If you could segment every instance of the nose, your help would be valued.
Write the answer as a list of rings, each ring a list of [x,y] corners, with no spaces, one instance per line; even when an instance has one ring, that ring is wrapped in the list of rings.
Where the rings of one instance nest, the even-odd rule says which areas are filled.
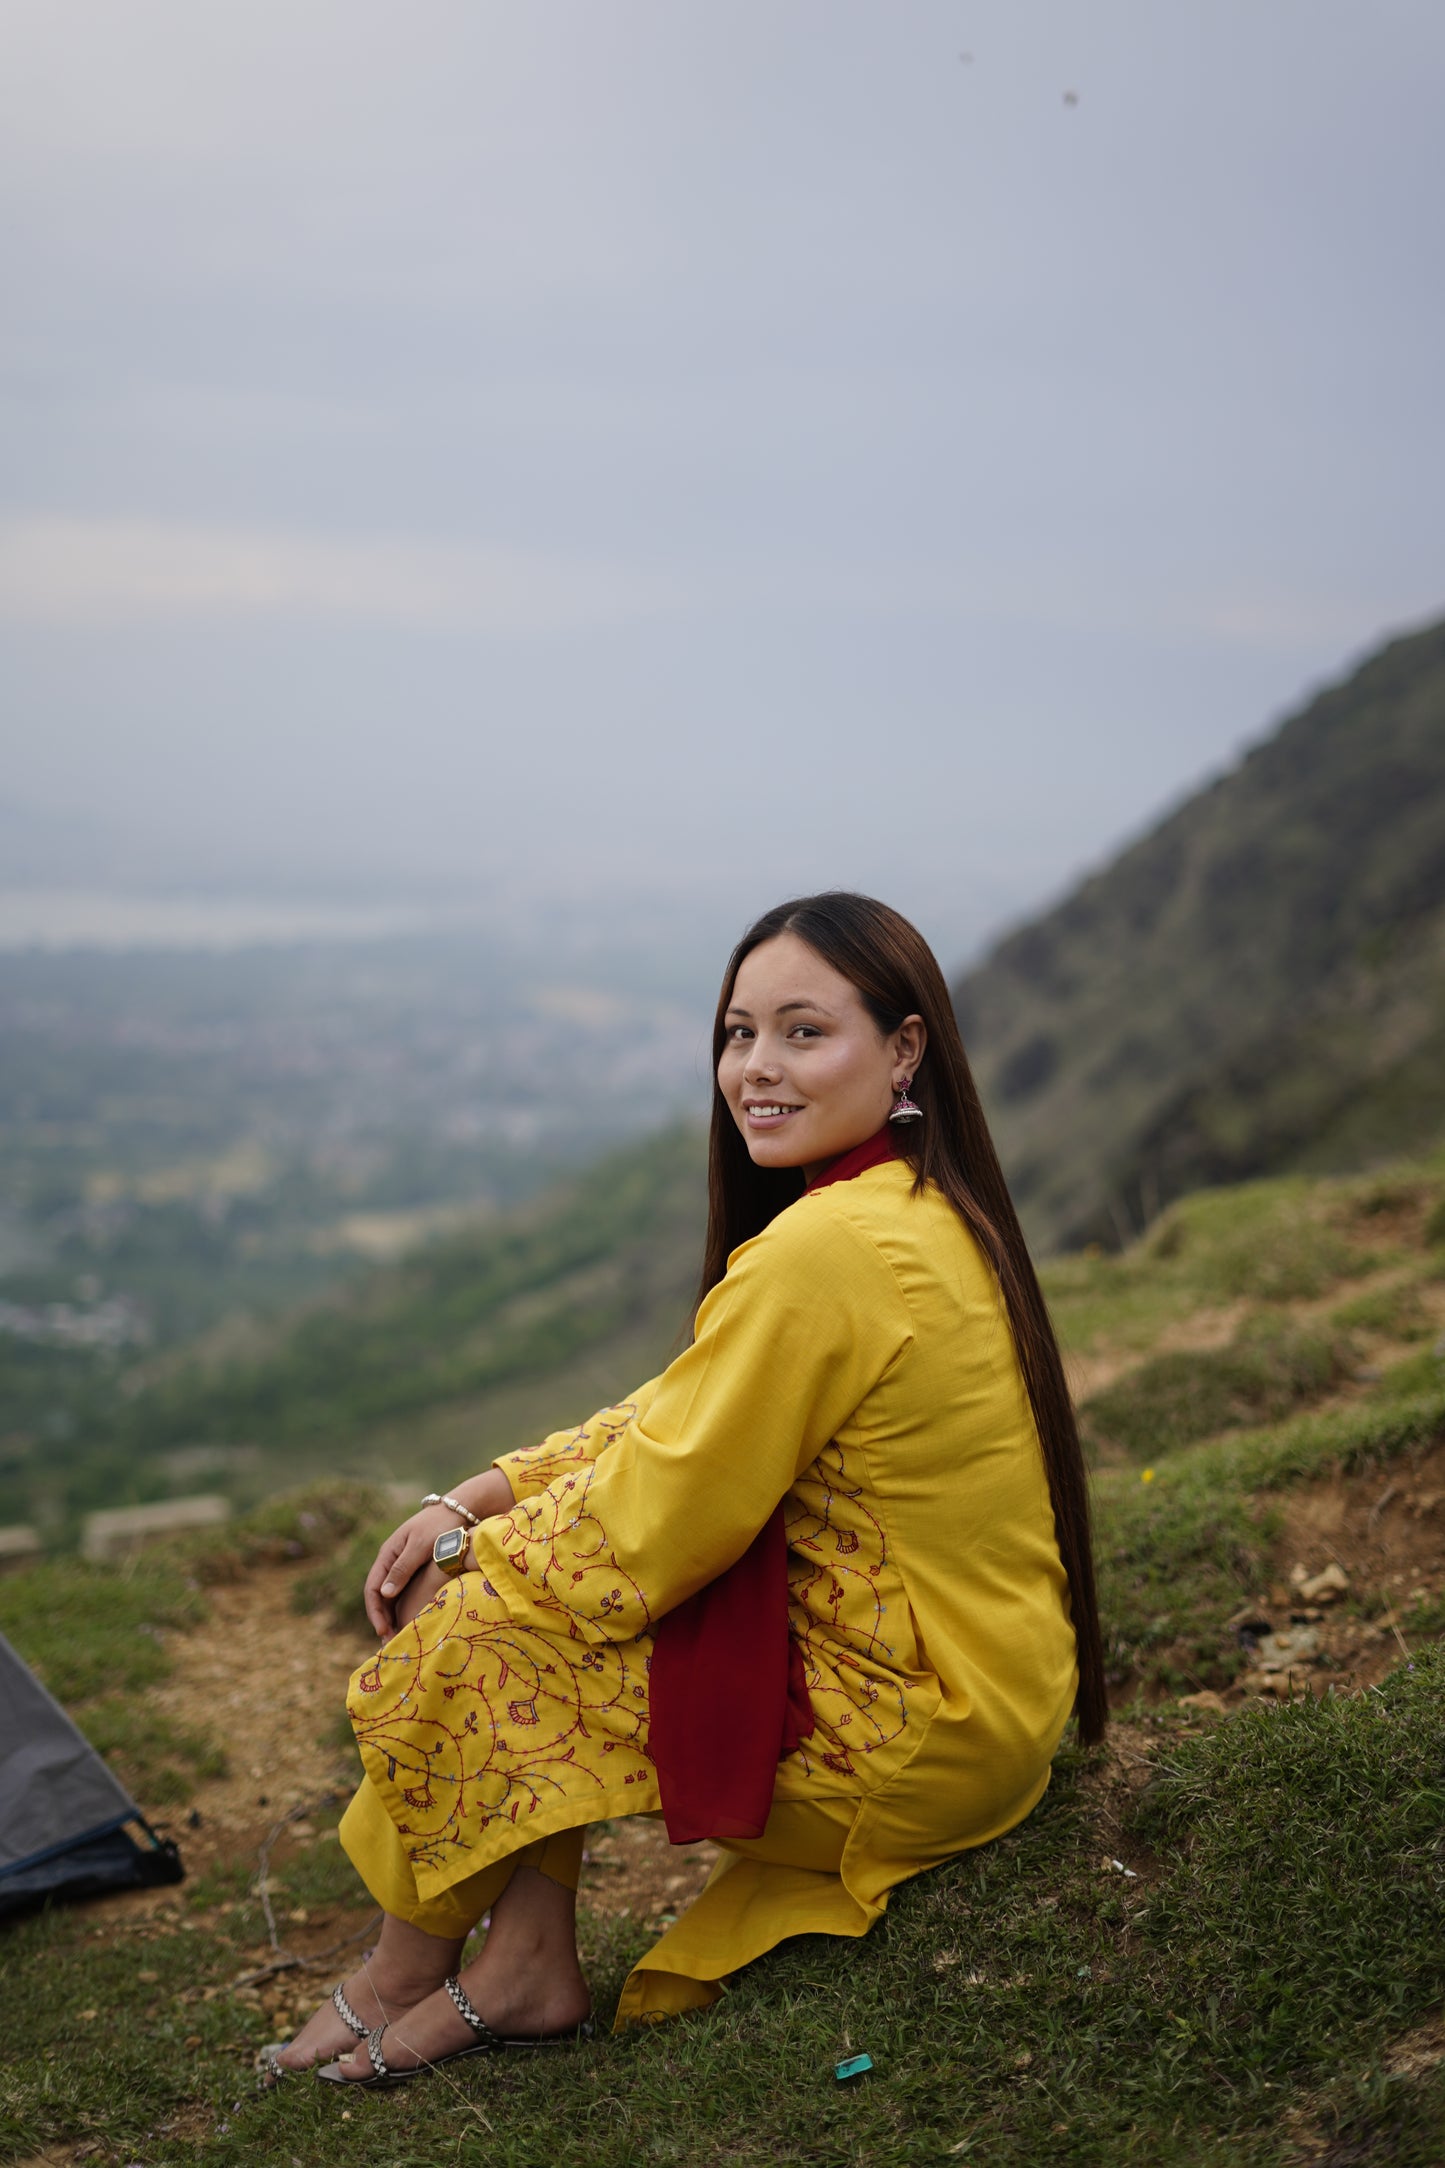
[[[751,1085],[775,1081],[781,1072],[777,1060],[766,1055],[759,1041],[754,1041],[750,1048],[744,1072],[745,1082]]]

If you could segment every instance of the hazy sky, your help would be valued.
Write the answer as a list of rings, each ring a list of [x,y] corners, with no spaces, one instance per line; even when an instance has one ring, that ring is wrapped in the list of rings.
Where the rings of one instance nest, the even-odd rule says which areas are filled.
[[[1445,380],[1445,8],[1429,0],[451,0],[0,0],[0,385],[5,419],[0,491],[1,833],[87,863],[167,880],[558,892],[602,916],[627,901],[725,902],[735,917],[819,881],[869,885],[920,913],[952,961],[984,928],[1054,892],[1386,631],[1445,608],[1440,386]]]

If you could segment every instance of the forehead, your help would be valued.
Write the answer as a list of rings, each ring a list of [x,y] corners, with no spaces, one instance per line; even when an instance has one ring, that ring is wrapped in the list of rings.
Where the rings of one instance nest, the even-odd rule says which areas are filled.
[[[759,945],[744,960],[737,973],[730,1006],[745,1008],[756,1015],[792,1002],[807,1001],[836,1014],[861,1006],[855,987],[797,935],[785,932]]]

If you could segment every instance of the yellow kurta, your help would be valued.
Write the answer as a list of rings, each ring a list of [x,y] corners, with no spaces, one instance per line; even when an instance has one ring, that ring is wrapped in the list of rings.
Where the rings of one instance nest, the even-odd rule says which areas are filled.
[[[348,1705],[367,1771],[400,1836],[422,1897],[438,1894],[525,1843],[586,1820],[659,1809],[648,1745],[648,1672],[654,1623],[736,1560],[783,1497],[789,1547],[790,1625],[803,1647],[817,1729],[778,1769],[775,1820],[812,1801],[847,1835],[824,1867],[770,1862],[743,1845],[726,1850],[705,1893],[633,1972],[618,2021],[710,2001],[722,1978],[792,1933],[865,1933],[897,1881],[1015,1825],[1039,1799],[1076,1687],[1074,1639],[1038,1442],[995,1278],[946,1200],[932,1189],[915,1198],[909,1168],[893,1161],[806,1194],[739,1250],[700,1310],[693,1346],[628,1401],[501,1461],[519,1503],[473,1535],[476,1562],[354,1676]]]

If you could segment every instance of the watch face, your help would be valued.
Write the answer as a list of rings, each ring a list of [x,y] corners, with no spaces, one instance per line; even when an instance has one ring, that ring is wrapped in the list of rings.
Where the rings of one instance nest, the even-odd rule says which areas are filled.
[[[465,1552],[469,1541],[468,1533],[463,1527],[443,1532],[436,1540],[433,1554],[435,1563],[442,1565],[460,1558]]]

